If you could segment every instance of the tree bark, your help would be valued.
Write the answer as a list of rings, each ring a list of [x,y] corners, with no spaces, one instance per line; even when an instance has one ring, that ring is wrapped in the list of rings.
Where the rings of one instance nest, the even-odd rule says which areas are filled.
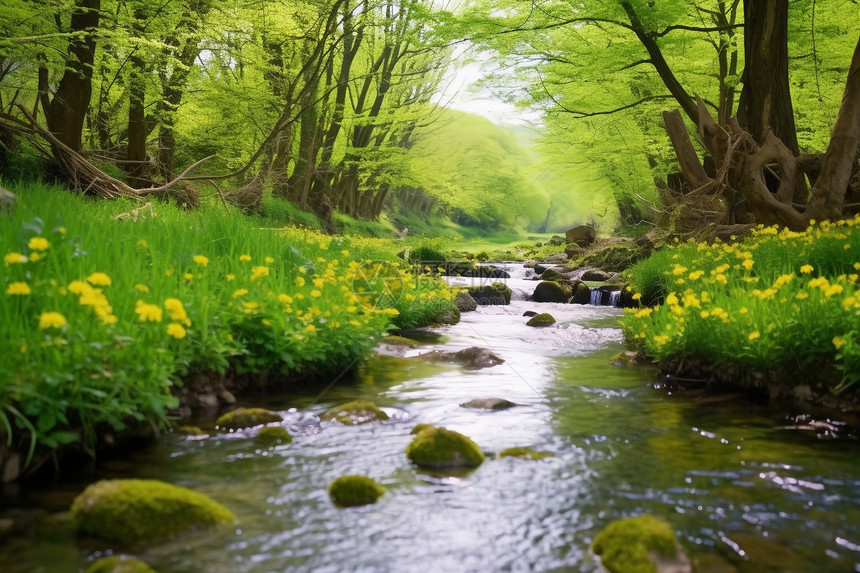
[[[93,67],[96,45],[96,35],[99,24],[101,0],[76,0],[71,19],[70,30],[73,35],[69,45],[70,60],[49,106],[44,110],[49,130],[53,132],[58,140],[75,151],[81,150],[83,128],[91,97]]]

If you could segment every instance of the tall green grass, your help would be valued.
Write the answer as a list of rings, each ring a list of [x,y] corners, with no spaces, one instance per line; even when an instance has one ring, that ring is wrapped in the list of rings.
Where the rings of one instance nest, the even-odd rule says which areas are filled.
[[[118,221],[114,217],[142,206],[130,201],[95,201],[37,184],[13,187],[20,200],[14,214],[0,216],[0,325],[0,355],[5,359],[0,374],[0,432],[13,449],[53,448],[74,441],[91,448],[98,427],[121,430],[131,421],[165,424],[167,410],[176,404],[170,390],[192,371],[251,373],[255,379],[281,380],[318,376],[349,367],[366,355],[389,329],[424,325],[453,308],[453,295],[442,281],[414,273],[405,262],[397,262],[398,241],[328,236],[306,229],[261,227],[259,220],[222,208],[185,213],[172,206],[158,204]]]
[[[690,242],[663,249],[627,271],[636,297],[648,306],[627,311],[621,323],[629,341],[659,363],[693,357],[715,367],[740,372],[764,372],[785,367],[799,375],[785,382],[786,386],[807,381],[801,374],[816,374],[820,364],[833,364],[842,374],[840,390],[860,382],[860,294],[858,290],[860,267],[860,217],[833,224],[825,222],[799,233],[773,228],[758,228],[750,238],[736,244]]]

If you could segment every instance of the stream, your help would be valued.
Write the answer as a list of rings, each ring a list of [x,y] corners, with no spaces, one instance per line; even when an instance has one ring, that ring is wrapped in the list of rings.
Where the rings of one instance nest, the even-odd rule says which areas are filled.
[[[850,439],[820,439],[816,434],[785,429],[785,414],[736,396],[700,397],[654,389],[654,371],[620,368],[609,363],[612,356],[625,349],[617,322],[620,308],[529,302],[526,298],[536,284],[519,265],[508,265],[514,301],[508,306],[484,307],[463,315],[460,324],[410,333],[424,342],[418,349],[385,346],[351,377],[324,387],[240,400],[240,405],[261,406],[283,413],[294,443],[260,450],[250,430],[195,439],[167,434],[158,443],[120,459],[103,461],[57,484],[7,492],[0,503],[36,516],[28,529],[0,543],[0,572],[77,572],[108,550],[96,542],[74,539],[58,513],[88,482],[104,478],[156,478],[206,493],[238,514],[238,523],[131,552],[161,573],[200,572],[333,572],[600,571],[599,560],[588,550],[593,537],[613,519],[650,512],[669,521],[700,572],[860,572],[860,442]],[[471,437],[488,456],[473,472],[441,475],[416,469],[403,454],[415,423],[442,425]],[[341,509],[332,504],[325,489],[334,478],[355,473],[370,475],[389,489],[375,505]],[[370,399],[392,416],[388,422],[350,426],[318,421],[316,416],[328,407],[356,399]],[[506,363],[478,371],[416,358],[429,350],[450,351],[473,346],[488,348]],[[458,404],[489,395],[518,403],[506,411],[462,409]],[[540,461],[497,457],[493,454],[517,445],[555,454]],[[524,311],[550,312],[558,322],[547,328],[525,327]],[[449,279],[473,284],[480,279]],[[210,430],[213,420],[199,423]]]

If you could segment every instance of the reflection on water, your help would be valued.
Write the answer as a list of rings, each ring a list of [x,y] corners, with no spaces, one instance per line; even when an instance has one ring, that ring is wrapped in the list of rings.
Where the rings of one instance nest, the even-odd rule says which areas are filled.
[[[261,451],[253,442],[253,432],[218,435],[199,441],[168,435],[159,444],[120,463],[102,463],[94,477],[153,477],[202,491],[228,506],[239,516],[237,524],[136,551],[160,573],[198,572],[347,571],[598,571],[597,562],[588,550],[592,537],[612,519],[648,511],[668,519],[702,571],[860,571],[860,465],[857,441],[822,442],[773,429],[780,423],[766,410],[739,400],[709,403],[664,394],[648,387],[651,373],[609,366],[609,358],[623,347],[612,319],[617,309],[541,304],[560,321],[545,330],[526,327],[522,313],[537,305],[519,300],[510,306],[465,314],[462,324],[443,329],[444,336],[400,357],[381,356],[370,360],[350,383],[339,383],[319,397],[320,389],[265,398],[263,405],[283,412],[294,443]],[[78,572],[105,548],[72,539],[60,525],[53,531],[42,524],[0,546],[2,572]],[[472,437],[489,456],[480,468],[456,476],[431,475],[415,469],[403,453],[416,422],[443,425]],[[325,488],[335,478],[352,472],[370,475],[389,489],[375,506],[337,509],[329,501]],[[332,405],[355,399],[371,399],[393,416],[389,422],[350,427],[318,422],[315,415]],[[472,346],[488,347],[507,361],[497,367],[474,371],[423,362],[417,355],[432,349],[452,350]],[[489,412],[460,408],[462,402],[489,395],[517,402],[515,409]],[[554,457],[539,461],[496,457],[492,454],[516,445],[552,452]],[[48,497],[46,492],[32,492],[33,499]]]

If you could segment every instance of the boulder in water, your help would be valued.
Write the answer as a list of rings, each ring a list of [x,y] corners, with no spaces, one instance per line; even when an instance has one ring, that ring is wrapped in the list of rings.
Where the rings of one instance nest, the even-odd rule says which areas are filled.
[[[545,302],[566,303],[572,295],[570,286],[550,281],[543,281],[536,286],[532,299],[537,302]]]
[[[277,445],[290,444],[292,441],[292,437],[284,427],[280,426],[266,426],[259,431],[255,438],[255,442],[259,445],[265,447],[269,447]]]
[[[469,291],[459,291],[455,300],[455,304],[461,313],[466,312],[475,311],[477,307],[477,302],[469,293]]]
[[[499,410],[504,410],[515,406],[518,404],[505,399],[494,397],[486,397],[484,398],[477,398],[460,404],[460,407],[476,409]]]
[[[534,271],[536,275],[541,275],[548,270],[549,267],[547,265],[540,263],[534,265]]]
[[[400,346],[415,349],[421,344],[419,342],[412,339],[401,336],[389,335],[382,339],[381,342],[383,344],[387,344],[393,346]]]
[[[572,288],[573,294],[570,302],[574,304],[590,304],[591,298],[591,289],[586,284],[581,281],[575,281]]]
[[[569,244],[575,244],[580,247],[585,247],[594,243],[596,236],[596,232],[593,226],[581,225],[580,226],[574,227],[566,231],[566,242]]]
[[[580,277],[581,280],[586,281],[603,282],[607,281],[611,278],[611,274],[602,270],[593,268],[591,269],[585,269],[582,273]]]
[[[536,315],[529,320],[525,325],[532,327],[543,327],[550,326],[556,323],[555,318],[551,314],[547,313],[542,313]]]
[[[331,483],[328,489],[329,495],[335,505],[342,507],[349,507],[372,504],[376,502],[385,492],[386,488],[381,485],[373,479],[369,477],[361,475],[346,475],[338,478]]]
[[[283,420],[282,416],[272,411],[261,408],[238,408],[219,417],[216,422],[216,427],[227,430],[234,430],[248,428],[275,422],[279,422]]]
[[[467,289],[469,293],[478,305],[484,306],[495,305],[506,305],[510,304],[512,292],[504,283],[496,282],[489,286],[470,287]]]
[[[541,275],[541,280],[548,281],[552,281],[565,283],[569,281],[569,277],[551,268],[547,268]]]
[[[484,455],[476,444],[468,437],[457,432],[440,427],[429,427],[421,430],[407,447],[406,452],[407,457],[418,466],[433,469],[461,467],[478,467],[484,460]]]
[[[203,494],[181,487],[154,480],[122,479],[118,480],[102,480],[87,487],[72,503],[71,514],[77,530],[82,533],[106,540],[130,545],[160,541],[191,530],[235,521],[235,514]]]
[[[538,313],[534,311],[525,311],[522,316],[525,317],[532,317],[537,315]]]
[[[495,366],[504,363],[504,360],[489,350],[478,347],[470,347],[462,350],[449,352],[434,351],[419,355],[423,358],[434,361],[440,361],[455,362],[460,364],[467,369],[480,369]]]
[[[600,556],[603,566],[612,573],[643,572],[689,573],[691,569],[690,562],[680,546],[670,525],[665,521],[654,516],[646,515],[621,519],[611,523],[595,537],[592,546],[594,553]]]
[[[543,459],[549,457],[553,457],[553,453],[537,451],[529,448],[521,447],[511,447],[513,448],[508,448],[499,452],[499,458],[508,457],[512,457],[525,458],[535,460]]]
[[[98,560],[92,563],[85,571],[85,573],[156,573],[147,563],[138,559],[126,556],[110,556]]]
[[[207,436],[208,434],[199,427],[186,425],[182,425],[174,428],[173,431],[175,434],[183,436],[198,437]]]
[[[376,421],[384,421],[389,419],[389,416],[370,401],[362,400],[357,400],[334,407],[328,409],[320,415],[320,420],[335,421],[348,425],[356,425]]]

